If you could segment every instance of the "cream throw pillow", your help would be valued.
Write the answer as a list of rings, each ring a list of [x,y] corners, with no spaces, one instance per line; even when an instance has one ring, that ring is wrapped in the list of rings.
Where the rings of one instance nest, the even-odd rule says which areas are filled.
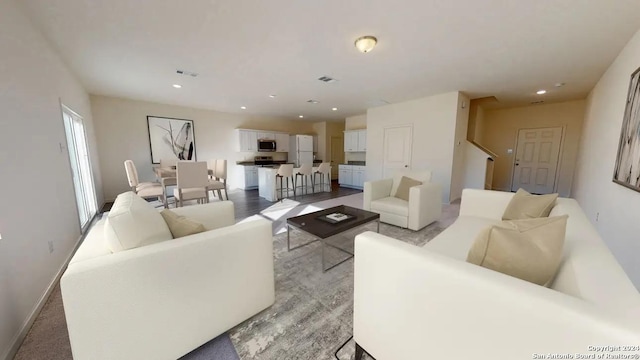
[[[422,185],[422,182],[405,176],[402,176],[398,187],[395,194],[393,196],[404,200],[409,201],[410,188],[414,186]]]
[[[508,221],[504,221],[499,225],[491,226],[481,231],[468,253],[467,262],[482,266],[499,272],[541,285],[548,284],[554,278],[562,259],[567,219],[567,215],[562,216]]]
[[[523,189],[519,189],[509,203],[502,217],[502,220],[509,220],[535,218],[544,217],[548,217],[555,204],[558,194],[533,195]]]
[[[172,234],[174,239],[194,234],[200,233],[206,231],[203,224],[198,223],[182,216],[178,215],[174,212],[168,209],[166,209],[160,212],[170,230]]]

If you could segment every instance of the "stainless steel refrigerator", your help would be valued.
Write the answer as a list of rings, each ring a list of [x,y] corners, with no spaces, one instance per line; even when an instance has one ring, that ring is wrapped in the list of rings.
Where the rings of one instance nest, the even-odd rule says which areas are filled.
[[[303,164],[309,164],[313,166],[313,136],[307,135],[290,135],[290,144],[288,156],[288,162],[294,163],[294,167],[299,167]]]

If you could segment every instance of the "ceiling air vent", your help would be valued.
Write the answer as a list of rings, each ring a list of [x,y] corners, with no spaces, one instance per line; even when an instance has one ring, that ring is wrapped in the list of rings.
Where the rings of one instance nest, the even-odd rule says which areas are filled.
[[[328,76],[323,76],[317,79],[326,83],[330,83],[338,81],[337,79],[332,78]]]
[[[194,77],[196,77],[200,74],[194,72],[183,70],[178,69],[177,71],[176,69],[176,73],[182,75]]]
[[[319,101],[311,99],[306,101],[308,103],[314,104],[318,104],[319,102]]]
[[[532,105],[536,105],[541,104],[545,102],[544,100],[539,100],[541,101],[537,101],[531,102]]]

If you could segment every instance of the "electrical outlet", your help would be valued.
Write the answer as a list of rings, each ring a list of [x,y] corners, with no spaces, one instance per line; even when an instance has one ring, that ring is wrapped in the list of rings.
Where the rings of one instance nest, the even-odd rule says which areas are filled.
[[[54,251],[54,247],[53,242],[54,241],[50,240],[48,242],[49,253],[53,253]]]

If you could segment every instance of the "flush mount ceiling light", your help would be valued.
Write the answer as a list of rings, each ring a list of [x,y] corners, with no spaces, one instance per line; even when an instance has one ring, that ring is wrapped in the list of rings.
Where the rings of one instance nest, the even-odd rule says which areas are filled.
[[[179,89],[183,87],[182,86],[178,84],[173,84],[172,86],[175,88]]]
[[[274,98],[277,96],[274,94],[269,95],[270,98]]]
[[[299,118],[304,118],[304,116],[303,115],[299,115]]]
[[[547,91],[545,90],[540,90],[536,92],[536,94],[541,95],[545,94]]]
[[[332,111],[336,111],[339,109],[337,107],[333,107],[332,110]]]
[[[374,48],[377,43],[377,41],[376,37],[372,36],[362,36],[355,41],[355,46],[360,52],[365,53],[369,52],[370,51]]]
[[[245,110],[248,108],[245,106],[241,106],[240,109]]]

